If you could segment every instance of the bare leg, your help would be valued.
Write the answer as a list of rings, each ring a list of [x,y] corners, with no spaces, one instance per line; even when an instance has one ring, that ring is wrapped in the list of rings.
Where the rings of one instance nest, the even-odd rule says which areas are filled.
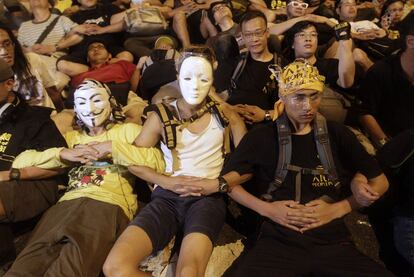
[[[151,240],[147,234],[142,228],[135,226],[129,226],[121,235],[110,252],[104,264],[103,269],[105,276],[110,277],[119,277],[123,276],[127,277],[142,276],[151,276],[151,274],[144,273],[138,269],[139,263],[146,257],[151,254],[153,249]]]
[[[134,60],[134,56],[128,51],[123,51],[119,53],[114,58],[109,61],[109,63],[114,63],[121,60],[127,61],[132,63]]]
[[[182,243],[177,266],[176,277],[187,277],[191,276],[198,277],[203,277],[210,257],[213,249],[212,241],[205,235],[200,233],[192,233],[185,236]]]
[[[187,27],[187,23],[185,13],[181,12],[174,15],[173,20],[173,28],[177,35],[183,46],[183,48],[189,47],[191,43]]]

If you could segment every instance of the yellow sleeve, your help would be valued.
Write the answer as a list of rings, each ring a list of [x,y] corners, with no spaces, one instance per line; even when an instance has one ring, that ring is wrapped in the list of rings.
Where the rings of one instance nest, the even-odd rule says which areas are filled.
[[[165,170],[165,163],[162,154],[160,150],[154,147],[149,148],[143,147],[137,147],[133,145],[127,143],[123,143],[118,141],[112,141],[112,153],[113,163],[125,166],[130,166],[134,165],[145,166],[149,167],[155,170],[160,173],[163,173]]]
[[[18,155],[14,161],[12,165],[13,168],[19,168],[17,169],[34,166],[45,169],[49,169],[66,167],[69,166],[60,161],[60,152],[65,148],[61,147],[59,148],[51,148],[41,152],[34,150],[27,150]]]

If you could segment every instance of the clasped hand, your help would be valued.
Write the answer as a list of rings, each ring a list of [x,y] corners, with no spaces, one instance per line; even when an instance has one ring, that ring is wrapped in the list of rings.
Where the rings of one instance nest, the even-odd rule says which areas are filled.
[[[112,144],[110,140],[105,142],[92,142],[85,144],[79,144],[74,146],[74,148],[67,148],[63,149],[60,153],[60,159],[71,162],[77,162],[85,164],[91,163],[106,157],[111,153],[111,148]]]
[[[263,214],[273,221],[285,227],[302,233],[309,230],[322,226],[341,216],[336,207],[336,204],[330,204],[320,199],[317,199],[309,202],[303,205],[292,200],[282,201],[278,201],[267,203],[267,211]]]

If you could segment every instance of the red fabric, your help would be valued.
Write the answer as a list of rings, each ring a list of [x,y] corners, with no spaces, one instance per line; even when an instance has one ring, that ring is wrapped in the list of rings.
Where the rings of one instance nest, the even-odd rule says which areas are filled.
[[[77,87],[83,80],[87,78],[91,78],[105,83],[113,82],[118,83],[122,83],[126,82],[130,80],[136,68],[135,64],[122,60],[115,63],[111,64],[104,65],[96,69],[91,69],[88,71],[72,77],[71,84],[73,87]]]

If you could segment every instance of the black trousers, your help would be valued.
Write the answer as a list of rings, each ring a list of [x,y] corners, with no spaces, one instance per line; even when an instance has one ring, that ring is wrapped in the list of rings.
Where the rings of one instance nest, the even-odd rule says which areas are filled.
[[[276,231],[275,225],[265,222],[262,227],[262,234],[255,245],[240,256],[233,264],[224,276],[250,277],[251,276],[260,277],[281,276],[285,277],[290,276],[316,276],[320,277],[327,276],[394,276],[383,267],[358,251],[352,242],[348,241],[339,243],[323,244],[317,243],[312,239],[302,234],[298,233],[290,237],[285,237]]]

